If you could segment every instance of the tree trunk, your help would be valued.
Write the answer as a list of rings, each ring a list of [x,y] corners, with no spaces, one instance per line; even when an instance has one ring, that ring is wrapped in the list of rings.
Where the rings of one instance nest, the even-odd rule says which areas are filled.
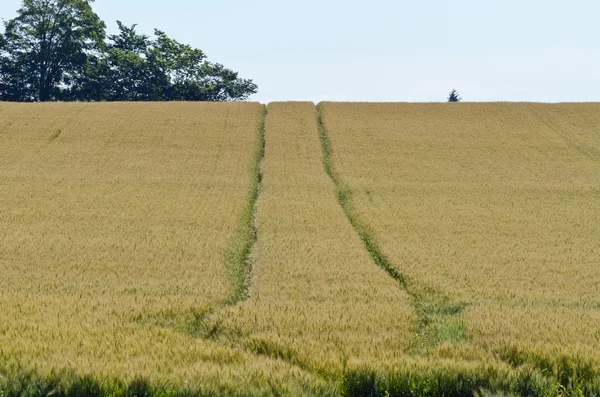
[[[41,102],[45,102],[49,101],[49,90],[44,81],[42,81],[40,87],[38,100]]]

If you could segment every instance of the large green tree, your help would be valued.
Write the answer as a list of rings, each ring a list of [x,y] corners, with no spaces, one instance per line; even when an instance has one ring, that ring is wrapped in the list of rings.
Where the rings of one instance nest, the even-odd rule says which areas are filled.
[[[24,0],[17,17],[5,23],[5,34],[0,36],[0,100],[19,101],[75,100],[80,101],[147,101],[170,100],[223,101],[247,99],[249,95],[257,92],[257,86],[251,80],[239,78],[238,73],[217,63],[209,62],[202,51],[168,37],[163,31],[155,30],[155,39],[136,32],[136,25],[129,27],[118,21],[119,33],[105,37],[105,25],[91,9],[91,0]]]
[[[169,88],[165,94],[168,100],[186,100],[221,101],[245,99],[250,95],[257,92],[257,87],[252,80],[239,78],[238,73],[226,68],[220,64],[207,61],[206,56],[202,51],[176,41],[170,38],[163,32],[159,30],[155,30],[156,39],[147,53],[148,60],[160,70],[169,82]]]
[[[239,78],[238,73],[226,68],[222,65],[209,62],[202,51],[168,37],[165,32],[156,29],[154,40],[136,31],[136,25],[126,26],[118,20],[119,34],[109,35],[104,52],[100,57],[89,57],[86,75],[74,85],[73,97],[89,101],[86,95],[102,100],[119,101],[170,101],[174,100],[215,101],[243,100],[257,91],[257,87],[251,80]]]
[[[94,88],[89,85],[98,85],[100,97],[91,99],[115,101],[150,101],[165,100],[164,92],[168,86],[169,82],[157,65],[147,56],[152,44],[148,36],[137,33],[135,29],[136,25],[129,27],[118,21],[119,33],[108,36],[108,41],[105,46],[105,51],[98,57],[91,58],[88,64],[87,72],[80,84],[76,84],[75,88],[79,89],[82,94],[95,92]]]
[[[16,18],[5,21],[5,31],[0,50],[0,67],[3,76],[2,80],[7,99],[23,101],[45,101],[61,99],[62,91],[72,83],[74,77],[83,72],[90,53],[102,49],[105,31],[105,25],[92,10],[91,5],[92,0],[24,0]]]

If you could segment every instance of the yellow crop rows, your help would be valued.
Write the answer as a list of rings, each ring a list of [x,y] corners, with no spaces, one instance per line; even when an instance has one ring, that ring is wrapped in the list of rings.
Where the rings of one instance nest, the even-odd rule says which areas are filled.
[[[310,103],[288,102],[265,106],[255,103],[176,103],[0,104],[0,397],[152,396],[161,397],[217,395],[532,396],[599,396],[600,380],[600,104],[476,104]]]
[[[600,363],[600,272],[600,132],[600,105],[596,104],[356,104],[321,104],[324,124],[332,145],[334,167],[352,194],[352,209],[369,229],[392,264],[411,282],[465,304],[464,317],[466,340],[462,347],[473,345],[484,350],[475,355],[486,361],[520,352],[526,356],[558,357],[563,356],[587,359]]]
[[[239,229],[238,221],[247,204],[258,137],[255,129],[263,116],[260,104],[177,104],[78,104],[16,105],[0,104],[0,361],[5,371],[17,365],[46,374],[53,370],[76,370],[78,374],[129,379],[137,375],[161,383],[230,389],[263,387],[258,373],[265,379],[283,377],[293,384],[288,364],[255,356],[194,337],[197,317],[228,300],[233,291],[225,261]]]
[[[251,299],[213,319],[214,326],[230,339],[243,338],[247,348],[265,355],[283,358],[301,367],[322,373],[336,374],[347,364],[396,362],[404,357],[404,351],[412,344],[414,320],[406,293],[383,271],[373,264],[336,200],[334,185],[324,172],[316,121],[316,109],[312,103],[274,103],[269,105],[265,133],[266,146],[263,167],[263,179],[256,220],[258,235],[257,246],[252,256],[253,268]]]

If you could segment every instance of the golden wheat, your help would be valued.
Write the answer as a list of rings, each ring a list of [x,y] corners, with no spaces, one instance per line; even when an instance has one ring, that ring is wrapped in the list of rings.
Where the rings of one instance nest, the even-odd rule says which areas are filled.
[[[600,318],[596,315],[600,302],[600,167],[600,104],[345,104],[327,103],[322,105],[325,128],[332,143],[334,167],[351,190],[353,210],[369,228],[392,263],[413,283],[468,304],[465,316],[467,332],[473,343],[489,351],[515,346],[534,352],[543,346],[543,351],[582,354],[589,358],[600,359]]]
[[[452,387],[477,378],[481,383],[514,393],[530,384],[559,396],[559,386],[600,388],[596,373],[581,371],[587,361],[600,366],[600,277],[597,268],[600,258],[600,104],[352,104],[272,103],[265,121],[262,106],[254,103],[222,104],[0,104],[0,387],[13,369],[45,375],[62,369],[99,379],[130,380],[139,375],[154,384],[217,394],[296,395],[362,392],[375,372],[383,395],[385,382],[415,392],[417,386],[446,395]],[[571,378],[566,379],[555,364],[566,357]],[[262,133],[266,141],[263,162],[256,169],[262,153]]]
[[[251,298],[239,306],[223,313],[213,320],[226,336],[241,335],[246,340],[241,343],[263,354],[282,357],[301,366],[322,372],[333,373],[342,369],[345,363],[379,363],[401,359],[413,340],[414,319],[407,296],[398,284],[373,263],[336,200],[335,187],[324,171],[317,127],[315,106],[311,103],[274,103],[269,105],[266,123],[266,147],[263,165],[263,180],[257,215],[258,242],[252,256],[253,268]]]
[[[284,363],[207,342],[187,334],[198,326],[193,320],[230,298],[233,291],[225,261],[239,226],[238,221],[249,199],[252,167],[258,142],[256,128],[262,117],[260,104],[172,104],[0,104],[0,351],[0,361],[48,373],[52,370],[66,369],[96,376],[128,378],[139,375],[162,382],[243,388],[262,387],[260,378],[291,385],[310,376]]]

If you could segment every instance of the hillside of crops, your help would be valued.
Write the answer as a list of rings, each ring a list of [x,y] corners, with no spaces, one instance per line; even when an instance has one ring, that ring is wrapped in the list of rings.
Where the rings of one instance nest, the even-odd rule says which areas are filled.
[[[600,396],[600,104],[468,103],[420,104],[386,103],[175,103],[0,104],[0,396],[155,396],[202,395],[543,396]]]

